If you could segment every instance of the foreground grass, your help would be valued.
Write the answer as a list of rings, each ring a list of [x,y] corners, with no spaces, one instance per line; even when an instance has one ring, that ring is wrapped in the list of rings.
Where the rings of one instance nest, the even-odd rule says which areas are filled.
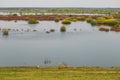
[[[120,68],[108,68],[92,67],[38,67],[40,68],[34,67],[0,67],[0,80],[120,80]]]

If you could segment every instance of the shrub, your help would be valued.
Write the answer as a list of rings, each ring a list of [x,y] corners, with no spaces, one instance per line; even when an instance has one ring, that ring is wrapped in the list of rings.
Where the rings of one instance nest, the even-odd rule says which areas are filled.
[[[77,17],[77,20],[81,21],[85,21],[85,17],[83,16],[81,17]]]
[[[77,17],[77,20],[81,20],[81,17]]]
[[[33,32],[36,32],[38,30],[33,30]]]
[[[55,32],[55,29],[50,29],[50,32]]]
[[[88,18],[85,20],[89,23],[90,23],[95,19],[89,18]]]
[[[102,25],[113,26],[117,26],[115,25],[119,26],[120,24],[120,20],[119,19],[115,19],[111,17],[106,17],[108,18],[104,17],[97,17],[97,18],[93,20],[91,19],[87,19],[86,21],[94,25]]]
[[[15,24],[17,21],[18,20],[14,20]]]
[[[66,32],[66,27],[65,26],[61,26],[60,31],[62,32]]]
[[[18,14],[13,14],[13,16],[18,16]]]
[[[112,26],[110,30],[112,31],[119,32],[120,32],[120,27],[118,26],[113,26],[113,28]]]
[[[29,19],[28,22],[30,24],[35,24],[39,23],[37,20],[32,18],[33,19]]]
[[[61,20],[59,18],[55,18],[55,22],[59,22]]]
[[[104,24],[110,26],[115,26],[117,23],[118,22],[114,19],[108,19],[104,21]]]
[[[120,19],[116,19],[115,22],[116,20],[116,25],[114,26],[120,26]]]
[[[109,28],[99,28],[99,31],[102,31],[109,32]]]
[[[106,19],[103,17],[99,17],[96,19],[96,23],[99,24],[104,24],[104,23]]]
[[[112,16],[105,16],[106,19],[114,19],[114,17]]]
[[[71,21],[67,19],[64,19],[62,22],[62,24],[71,24]]]
[[[73,22],[76,22],[78,20],[76,19],[72,19]]]
[[[91,20],[89,21],[88,21],[92,26],[97,25],[96,20]]]
[[[3,31],[3,35],[9,35],[9,30],[7,29],[3,29],[2,33]]]
[[[63,21],[65,20],[72,21],[73,18],[72,17],[68,17],[62,20]]]

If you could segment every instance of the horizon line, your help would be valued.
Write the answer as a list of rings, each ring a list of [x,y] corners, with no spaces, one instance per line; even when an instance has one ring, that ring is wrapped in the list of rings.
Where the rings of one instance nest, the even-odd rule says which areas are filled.
[[[120,7],[68,7],[70,6],[66,7],[48,7],[50,6],[42,7],[38,7],[32,6],[34,7],[29,6],[21,7],[10,6],[8,7],[0,7],[1,8],[120,8]]]

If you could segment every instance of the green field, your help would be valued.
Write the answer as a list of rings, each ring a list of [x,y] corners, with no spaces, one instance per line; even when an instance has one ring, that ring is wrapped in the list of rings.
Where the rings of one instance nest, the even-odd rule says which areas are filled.
[[[120,80],[120,68],[118,67],[107,68],[95,67],[0,67],[0,80]]]

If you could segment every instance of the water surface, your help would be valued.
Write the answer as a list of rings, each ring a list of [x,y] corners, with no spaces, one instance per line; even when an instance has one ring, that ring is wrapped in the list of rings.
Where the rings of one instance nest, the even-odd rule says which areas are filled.
[[[120,43],[119,45],[120,39],[120,33],[112,32],[101,32],[96,29],[99,27],[93,27],[89,24],[85,22],[77,22],[70,24],[72,25],[67,25],[67,32],[62,34],[59,30],[62,25],[59,21],[59,23],[55,23],[54,21],[40,21],[40,23],[39,24],[31,25],[24,21],[19,21],[16,23],[13,21],[0,21],[0,27],[1,29],[6,28],[10,28],[11,30],[9,34],[9,36],[2,36],[2,31],[0,31],[0,66],[26,66],[45,65],[50,65],[55,66],[53,65],[58,65],[63,62],[71,66],[104,66],[102,67],[120,66]],[[56,32],[47,34],[46,31],[50,30],[51,28],[56,30]],[[44,61],[47,59],[51,60],[51,64],[44,64]],[[37,30],[37,32],[33,32],[32,30]],[[30,31],[28,32],[25,31],[29,29]],[[20,29],[17,32],[16,29]],[[20,30],[23,29],[23,31]]]

